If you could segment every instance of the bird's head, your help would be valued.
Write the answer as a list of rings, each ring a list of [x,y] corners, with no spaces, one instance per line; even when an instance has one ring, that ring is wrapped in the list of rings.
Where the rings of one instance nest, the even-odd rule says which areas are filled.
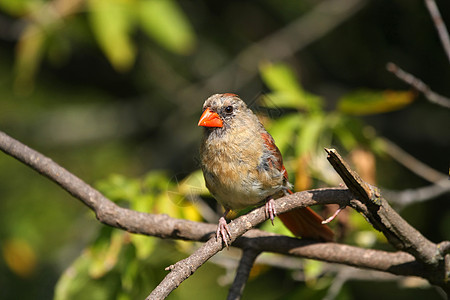
[[[244,101],[241,100],[236,94],[228,93],[222,94],[215,94],[209,97],[205,102],[203,106],[203,112],[197,125],[209,128],[222,128],[231,126],[231,125],[236,117],[244,113],[248,109]]]

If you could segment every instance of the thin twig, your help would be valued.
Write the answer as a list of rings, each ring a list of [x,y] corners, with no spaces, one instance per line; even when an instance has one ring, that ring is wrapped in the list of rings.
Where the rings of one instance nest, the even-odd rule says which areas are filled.
[[[256,258],[257,258],[260,253],[261,252],[250,248],[248,249],[244,249],[236,274],[236,276],[230,288],[229,293],[227,299],[230,300],[239,300],[241,297],[252,268]]]
[[[431,185],[414,189],[408,189],[400,191],[394,191],[382,190],[388,200],[398,209],[402,209],[412,204],[422,202],[439,197],[439,196],[450,192],[450,180],[446,179],[443,179]]]
[[[434,169],[422,162],[417,159],[394,143],[386,138],[382,138],[381,140],[384,151],[393,158],[405,167],[417,175],[426,180],[432,183],[440,181],[448,178],[445,174],[438,171]]]
[[[325,300],[334,300],[338,295],[343,286],[347,280],[348,280],[351,273],[351,269],[349,268],[344,268],[338,272],[327,292],[326,296],[322,299]]]
[[[434,0],[425,0],[425,3],[428,10],[431,16],[440,39],[445,52],[450,62],[450,37],[444,22],[442,18],[438,8]]]
[[[433,103],[450,109],[450,99],[444,96],[438,94],[431,90],[424,82],[417,78],[413,75],[403,70],[394,63],[391,62],[386,65],[387,70],[395,75],[400,79],[406,83],[410,85],[415,89],[423,93],[428,100]]]

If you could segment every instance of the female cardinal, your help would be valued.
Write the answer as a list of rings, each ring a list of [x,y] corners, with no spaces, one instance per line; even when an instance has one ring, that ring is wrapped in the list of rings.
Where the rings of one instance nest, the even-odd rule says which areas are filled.
[[[207,187],[215,198],[225,209],[225,214],[220,219],[216,235],[218,240],[221,237],[227,247],[230,234],[225,218],[229,210],[237,210],[261,204],[266,202],[266,211],[272,222],[276,214],[273,203],[275,199],[291,192],[287,173],[283,163],[281,154],[272,137],[265,129],[256,116],[236,94],[227,93],[213,95],[206,100],[203,106],[203,112],[197,125],[205,128],[200,150],[201,166]],[[326,226],[321,224],[322,218],[309,208],[300,208],[278,215],[285,225],[294,235],[309,238],[329,241],[333,240],[333,232]]]

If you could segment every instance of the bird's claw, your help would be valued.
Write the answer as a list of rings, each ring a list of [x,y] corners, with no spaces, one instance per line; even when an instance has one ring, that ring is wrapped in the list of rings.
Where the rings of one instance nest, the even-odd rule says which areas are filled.
[[[216,233],[216,238],[217,240],[222,239],[224,243],[228,250],[229,245],[228,242],[229,239],[231,242],[231,234],[228,227],[227,223],[224,217],[221,217],[219,220],[218,227]]]
[[[324,220],[320,223],[324,224],[328,224],[329,223],[337,217],[337,215],[347,206],[343,206],[338,208],[334,214],[325,220]]]
[[[275,202],[273,199],[269,199],[266,203],[265,205],[265,209],[266,217],[267,215],[270,219],[273,226],[274,225],[273,221],[277,214],[275,207]]]

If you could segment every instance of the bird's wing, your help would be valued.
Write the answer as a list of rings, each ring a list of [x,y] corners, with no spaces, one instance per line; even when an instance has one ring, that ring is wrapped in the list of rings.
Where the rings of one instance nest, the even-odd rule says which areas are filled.
[[[273,138],[268,132],[264,131],[261,135],[263,139],[265,148],[267,151],[268,155],[266,156],[267,162],[270,166],[275,168],[284,174],[284,177],[287,182],[288,180],[288,175],[284,166],[282,156],[279,149],[277,147]]]

